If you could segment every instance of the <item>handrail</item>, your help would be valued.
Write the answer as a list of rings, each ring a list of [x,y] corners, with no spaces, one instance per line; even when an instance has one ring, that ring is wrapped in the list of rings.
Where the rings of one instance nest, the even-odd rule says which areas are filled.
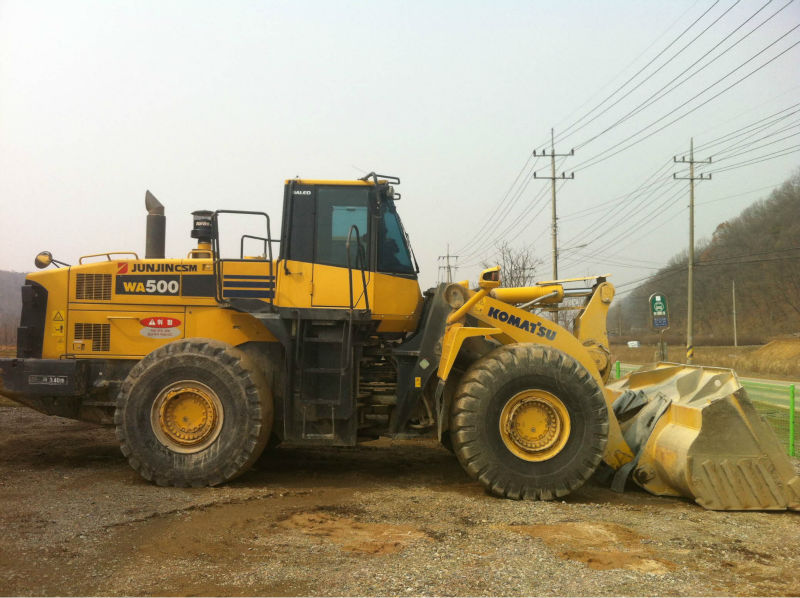
[[[84,263],[84,259],[95,257],[106,257],[108,262],[113,260],[111,256],[118,255],[129,255],[133,256],[133,259],[139,260],[138,253],[131,251],[113,251],[111,252],[106,252],[81,256],[79,259],[79,265]]]
[[[221,304],[224,300],[222,261],[238,262],[253,261],[244,259],[244,238],[263,240],[266,250],[265,260],[268,264],[270,280],[275,281],[273,263],[272,243],[280,241],[271,237],[271,229],[270,218],[267,213],[258,211],[226,210],[216,210],[212,217],[212,250],[216,288],[216,300]],[[259,237],[243,234],[240,241],[240,259],[232,258],[223,260],[220,255],[219,234],[219,214],[230,214],[264,216],[266,223],[266,237]],[[274,307],[274,290],[269,302]]]
[[[353,294],[352,267],[350,250],[353,231],[355,231],[357,244],[356,262],[356,266],[360,268],[363,288],[362,295],[365,301],[366,310],[370,311],[367,285],[365,271],[365,263],[366,261],[358,227],[354,223],[349,230],[345,246],[347,257],[347,261],[349,285],[349,309],[354,311]]]

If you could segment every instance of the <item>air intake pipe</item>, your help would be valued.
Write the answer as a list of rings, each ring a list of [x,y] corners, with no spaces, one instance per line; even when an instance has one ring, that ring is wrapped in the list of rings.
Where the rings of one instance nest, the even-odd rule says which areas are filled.
[[[146,191],[145,203],[148,213],[146,227],[146,238],[145,259],[164,259],[165,255],[165,225],[166,219],[164,213],[164,207],[150,191]]]

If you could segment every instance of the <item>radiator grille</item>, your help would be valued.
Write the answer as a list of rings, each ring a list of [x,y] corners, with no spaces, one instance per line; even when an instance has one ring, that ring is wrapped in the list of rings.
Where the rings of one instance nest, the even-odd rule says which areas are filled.
[[[96,352],[101,351],[110,351],[110,324],[82,323],[75,323],[75,332],[74,336],[75,340],[86,340],[92,342],[92,351]]]
[[[78,273],[76,280],[76,300],[105,300],[107,301],[111,299],[111,274],[92,274]]]

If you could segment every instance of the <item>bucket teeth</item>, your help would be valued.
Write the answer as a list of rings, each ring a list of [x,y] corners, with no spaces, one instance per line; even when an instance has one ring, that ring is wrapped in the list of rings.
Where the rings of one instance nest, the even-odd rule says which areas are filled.
[[[686,496],[706,508],[716,510],[800,510],[800,478],[771,428],[755,409],[732,370],[659,363],[654,369],[636,372],[608,386],[614,392],[644,394],[648,402],[669,400],[669,405],[655,424],[647,426],[637,425],[637,417],[649,417],[647,408],[632,416],[621,424],[627,441],[638,450],[632,477],[637,484],[655,495]]]

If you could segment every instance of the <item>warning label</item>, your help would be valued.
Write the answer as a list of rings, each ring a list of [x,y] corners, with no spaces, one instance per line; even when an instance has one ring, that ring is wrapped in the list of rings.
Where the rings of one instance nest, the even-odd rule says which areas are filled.
[[[180,326],[182,321],[177,318],[170,316],[152,316],[140,319],[142,327],[140,334],[145,337],[157,339],[170,338],[174,338],[181,335]]]
[[[56,310],[52,312],[51,323],[50,327],[51,329],[51,335],[55,337],[63,337],[65,334],[65,323],[63,314],[60,310]]]

